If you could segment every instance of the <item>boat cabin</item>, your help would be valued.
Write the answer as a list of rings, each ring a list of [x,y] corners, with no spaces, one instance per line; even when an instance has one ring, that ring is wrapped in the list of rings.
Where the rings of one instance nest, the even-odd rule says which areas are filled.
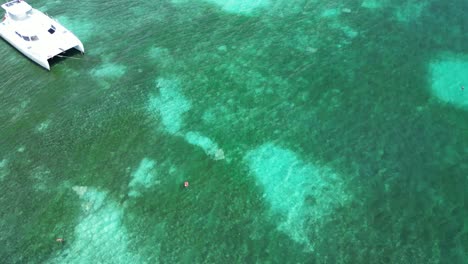
[[[12,19],[17,21],[26,19],[30,15],[31,15],[33,11],[31,6],[27,3],[23,1],[19,0],[14,0],[1,5],[2,8],[6,11],[8,16]]]
[[[6,15],[14,21],[18,21],[19,22],[27,20],[29,18],[34,16],[35,12],[29,4],[24,1],[20,0],[13,0],[1,5],[2,8],[6,11]],[[17,36],[25,41],[35,41],[40,40],[36,33],[38,32],[37,28],[32,28],[28,25],[29,26],[18,26],[15,32]],[[48,33],[54,34],[57,28],[52,24],[47,29]]]

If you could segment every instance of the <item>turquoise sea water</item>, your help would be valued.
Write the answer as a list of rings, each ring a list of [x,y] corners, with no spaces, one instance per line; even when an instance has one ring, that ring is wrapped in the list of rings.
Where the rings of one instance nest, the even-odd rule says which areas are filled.
[[[28,3],[59,20],[82,40],[87,53],[57,62],[49,73],[31,62],[6,43],[0,41],[0,263],[428,263],[468,263],[468,27],[467,0],[400,1],[396,0],[316,1],[300,0],[166,0],[131,2],[127,1],[37,1]],[[185,180],[191,186],[182,188]]]

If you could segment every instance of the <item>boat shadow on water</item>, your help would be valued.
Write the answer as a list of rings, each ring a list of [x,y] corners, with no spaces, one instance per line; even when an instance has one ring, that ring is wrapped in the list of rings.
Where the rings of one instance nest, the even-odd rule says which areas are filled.
[[[59,64],[64,61],[67,60],[81,60],[82,58],[82,52],[74,48],[72,48],[55,56],[49,59],[48,60],[49,64],[51,68],[55,65]]]

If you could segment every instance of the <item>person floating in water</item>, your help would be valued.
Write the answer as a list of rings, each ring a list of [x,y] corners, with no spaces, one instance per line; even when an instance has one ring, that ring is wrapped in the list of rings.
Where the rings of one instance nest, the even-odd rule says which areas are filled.
[[[186,181],[184,183],[184,188],[188,188],[189,187],[189,183],[190,182]]]

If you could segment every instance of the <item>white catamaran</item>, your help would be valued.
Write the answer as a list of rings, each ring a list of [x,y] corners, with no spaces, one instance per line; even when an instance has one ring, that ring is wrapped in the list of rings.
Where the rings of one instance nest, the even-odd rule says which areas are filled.
[[[33,8],[27,2],[20,0],[13,0],[0,6],[6,11],[0,26],[0,37],[4,38],[8,42],[26,56],[35,62],[50,71],[49,59],[73,48],[84,53],[84,47],[80,40],[72,33],[55,20],[38,10]]]

